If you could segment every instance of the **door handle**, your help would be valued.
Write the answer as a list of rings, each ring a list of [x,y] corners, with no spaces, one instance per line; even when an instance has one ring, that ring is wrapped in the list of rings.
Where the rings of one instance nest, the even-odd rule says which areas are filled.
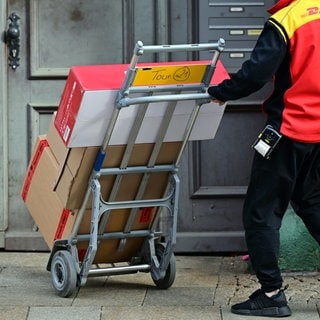
[[[19,65],[20,56],[19,58],[20,50],[20,31],[18,21],[20,18],[16,13],[12,13],[8,18],[10,21],[8,29],[5,34],[5,41],[7,45],[8,49],[8,64],[14,71],[20,64]]]

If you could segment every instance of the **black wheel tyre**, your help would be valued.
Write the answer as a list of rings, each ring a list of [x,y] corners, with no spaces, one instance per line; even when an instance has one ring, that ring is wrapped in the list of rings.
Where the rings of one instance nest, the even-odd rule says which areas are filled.
[[[64,250],[60,250],[55,253],[52,259],[51,266],[51,271],[52,283],[55,290],[59,296],[64,297],[68,297],[73,294],[76,289],[77,283],[77,274],[75,266],[75,261],[70,252]]]
[[[167,268],[165,274],[165,276],[161,279],[156,280],[152,275],[152,273],[151,272],[152,279],[156,286],[160,289],[168,289],[173,283],[175,279],[176,271],[176,262],[174,254],[172,254]],[[165,245],[161,243],[157,243],[155,248],[156,250],[156,254],[158,258],[162,257],[165,250]]]

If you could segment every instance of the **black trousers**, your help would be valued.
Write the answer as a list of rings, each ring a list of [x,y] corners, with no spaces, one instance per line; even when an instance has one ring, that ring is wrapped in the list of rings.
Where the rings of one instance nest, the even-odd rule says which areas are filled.
[[[295,142],[283,136],[268,160],[256,153],[253,160],[251,176],[243,209],[243,220],[248,250],[253,268],[264,292],[269,292],[281,288],[283,282],[278,264],[280,241],[279,231],[285,211],[290,203],[295,211],[301,218],[312,236],[320,243],[320,143],[310,143],[310,144]]]

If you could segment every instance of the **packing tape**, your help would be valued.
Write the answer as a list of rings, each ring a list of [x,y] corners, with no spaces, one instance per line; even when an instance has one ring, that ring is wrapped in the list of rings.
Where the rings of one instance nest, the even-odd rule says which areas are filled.
[[[21,197],[24,202],[26,202],[26,200],[31,183],[34,174],[38,165],[43,152],[46,147],[49,147],[48,141],[45,139],[43,139],[39,141],[35,151],[33,157],[30,162],[21,193]]]
[[[58,240],[61,239],[67,223],[68,219],[70,215],[71,211],[65,208],[62,211],[58,225],[56,231],[54,238],[54,240]]]

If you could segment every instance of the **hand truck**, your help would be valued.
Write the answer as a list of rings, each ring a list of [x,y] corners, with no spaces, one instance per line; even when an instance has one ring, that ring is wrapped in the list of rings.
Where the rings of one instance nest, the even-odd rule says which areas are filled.
[[[145,272],[150,272],[154,284],[161,289],[168,289],[175,280],[176,270],[174,252],[176,237],[179,193],[179,183],[178,171],[181,158],[202,105],[211,101],[210,97],[206,91],[215,70],[216,64],[224,47],[224,40],[220,38],[217,42],[205,44],[167,45],[144,46],[141,40],[137,42],[121,88],[117,95],[112,116],[107,129],[105,137],[99,151],[89,180],[88,187],[71,233],[68,239],[56,240],[52,249],[46,270],[51,272],[52,283],[57,294],[62,297],[67,297],[73,294],[76,288],[86,284],[88,277],[95,276],[103,276]],[[169,83],[153,85],[144,82],[142,73],[146,70],[137,65],[140,56],[147,52],[205,51],[210,50],[214,53],[211,62],[207,62],[200,77],[199,83],[189,83],[181,85],[174,83]],[[149,105],[157,102],[167,102],[168,106],[165,113],[151,153],[146,165],[130,166],[128,161],[135,146],[135,140]],[[157,164],[157,157],[163,144],[165,134],[173,114],[177,102],[184,100],[194,100],[195,104],[184,132],[174,163]],[[139,106],[121,162],[119,167],[103,167],[103,163],[108,156],[108,145],[121,110],[134,105]],[[125,261],[111,261],[106,258],[108,266],[101,267],[101,263],[95,263],[95,258],[100,246],[109,241],[118,243],[113,250],[121,252],[132,241],[139,243],[132,249],[127,250]],[[121,182],[125,176],[136,174],[143,175],[134,200],[121,200],[117,199]],[[148,182],[153,173],[165,173],[167,178],[165,191],[161,196],[150,199],[145,199],[144,194],[149,187]],[[123,230],[107,231],[109,222],[113,213],[116,218],[118,210],[125,210],[129,211]],[[91,201],[91,221],[89,234],[79,234],[79,229],[85,214],[89,201]],[[101,193],[101,177],[113,178],[113,185],[106,201]],[[138,212],[142,211],[148,218],[147,228],[133,228]],[[167,235],[162,228],[162,217],[167,213]],[[85,246],[84,254],[80,257],[79,249],[80,245]]]

